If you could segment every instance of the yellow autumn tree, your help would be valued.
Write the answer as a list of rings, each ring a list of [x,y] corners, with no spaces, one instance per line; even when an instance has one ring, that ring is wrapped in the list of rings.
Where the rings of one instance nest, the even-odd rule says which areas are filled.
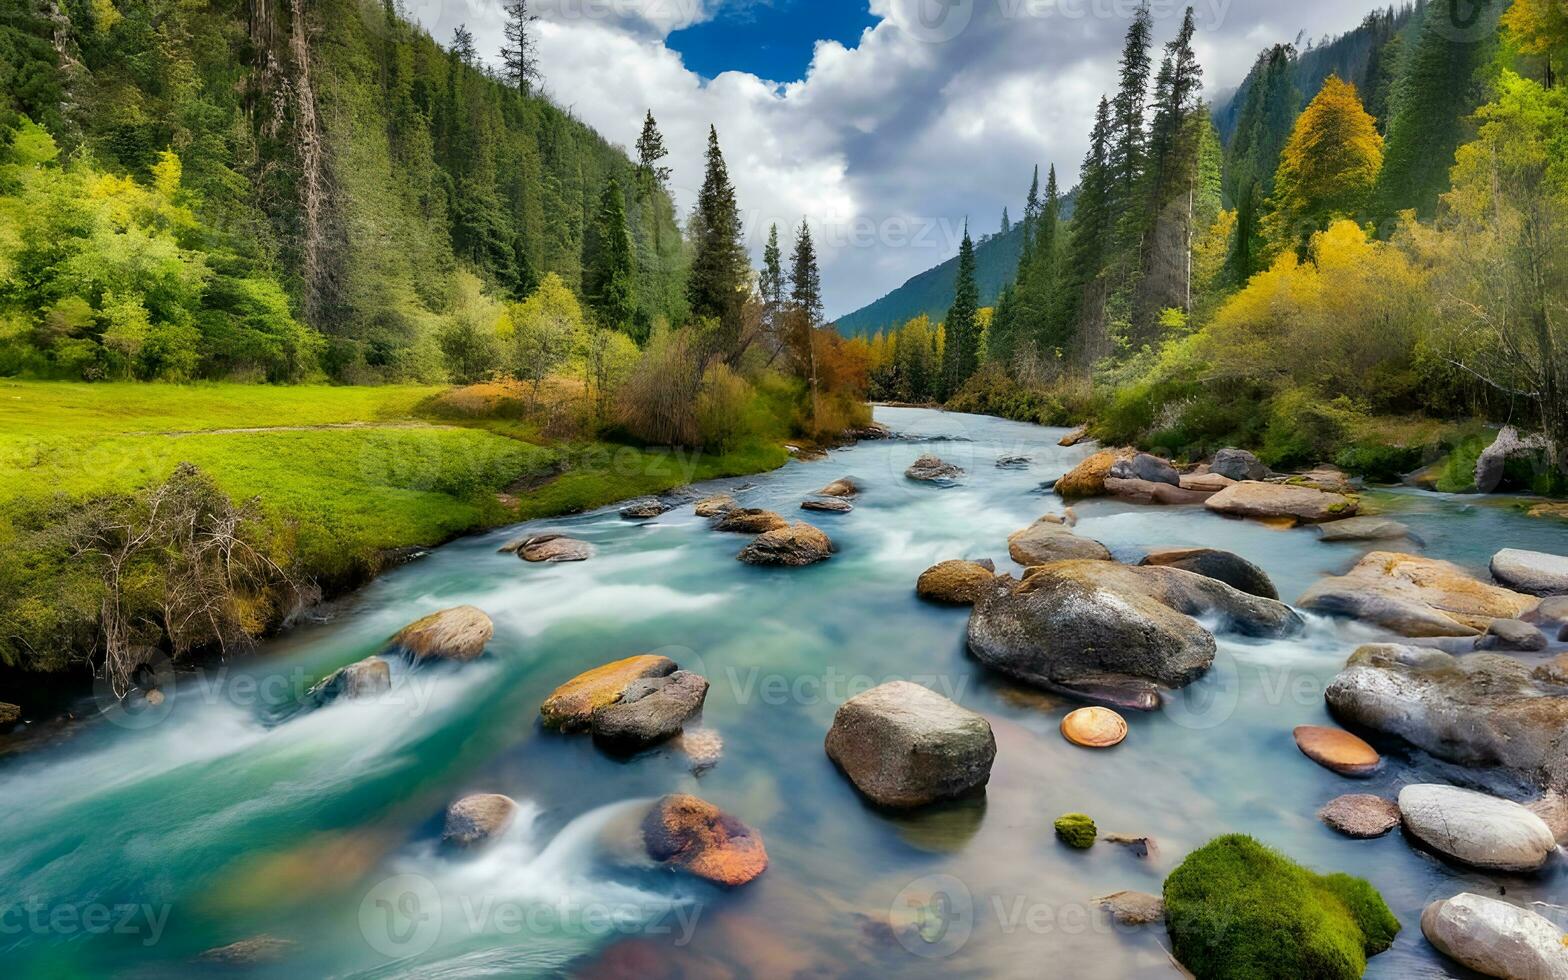
[[[1561,57],[1568,52],[1568,5],[1561,0],[1514,0],[1502,18],[1502,24],[1514,39],[1523,53],[1546,57],[1549,71],[1562,71]]]
[[[1263,228],[1273,256],[1290,247],[1303,254],[1312,236],[1339,218],[1354,218],[1368,203],[1383,162],[1383,138],[1377,131],[1373,117],[1367,113],[1354,86],[1330,74],[1318,94],[1299,117],[1282,153],[1269,213]]]

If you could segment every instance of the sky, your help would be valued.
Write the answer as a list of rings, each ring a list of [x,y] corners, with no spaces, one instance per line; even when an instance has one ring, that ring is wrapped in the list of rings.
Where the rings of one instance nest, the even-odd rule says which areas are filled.
[[[686,214],[700,187],[708,126],[715,125],[738,195],[755,263],[774,222],[787,244],[804,217],[818,245],[828,317],[853,311],[956,253],[966,219],[976,236],[997,231],[1003,207],[1020,216],[1032,168],[1055,164],[1063,190],[1075,184],[1096,102],[1114,88],[1122,37],[1139,0],[531,0],[544,92],[613,142],[632,148],[651,108],[665,137],[677,207]],[[1242,79],[1259,51],[1269,44],[1336,34],[1354,27],[1376,4],[1360,0],[1192,0],[1198,27],[1195,43],[1210,99],[1226,95]],[[502,43],[503,0],[403,0],[410,14],[445,44],[458,24],[468,25],[482,54],[493,60]],[[1175,34],[1186,3],[1150,0],[1159,45]]]

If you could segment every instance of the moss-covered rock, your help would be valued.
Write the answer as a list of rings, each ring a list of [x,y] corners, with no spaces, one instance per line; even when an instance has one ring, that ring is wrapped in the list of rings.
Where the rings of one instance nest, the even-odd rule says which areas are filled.
[[[1176,958],[1199,978],[1250,978],[1272,976],[1358,979],[1366,970],[1367,958],[1388,949],[1401,926],[1375,889],[1364,880],[1343,874],[1318,875],[1246,835],[1227,835],[1213,841],[1189,855],[1164,884],[1166,921]]]
[[[1080,813],[1068,813],[1058,818],[1055,822],[1054,827],[1057,837],[1069,846],[1079,849],[1089,849],[1097,840],[1097,829],[1095,823],[1088,815]]]

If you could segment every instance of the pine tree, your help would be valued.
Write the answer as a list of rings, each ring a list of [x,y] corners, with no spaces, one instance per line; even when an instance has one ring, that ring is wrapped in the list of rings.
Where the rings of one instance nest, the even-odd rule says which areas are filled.
[[[1289,45],[1275,45],[1261,54],[1251,76],[1252,81],[1229,148],[1229,164],[1225,169],[1225,190],[1237,209],[1236,229],[1227,265],[1227,281],[1240,285],[1260,269],[1260,256],[1264,248],[1261,227],[1267,199],[1271,193],[1281,151],[1289,137],[1298,112],[1301,95],[1295,84],[1295,49]]]
[[[979,295],[975,277],[975,259],[973,243],[966,225],[960,251],[954,301],[944,322],[945,340],[941,397],[945,400],[956,394],[978,365],[978,321]]]
[[[454,29],[454,33],[451,51],[459,63],[469,68],[473,68],[477,62],[477,56],[472,33],[466,28],[466,24],[461,24]]]
[[[1368,205],[1383,162],[1383,141],[1371,116],[1364,110],[1355,87],[1331,74],[1316,97],[1302,113],[1283,152],[1265,232],[1274,253],[1290,247],[1304,249],[1312,234],[1338,218],[1356,218]]]
[[[665,188],[672,172],[670,168],[658,163],[668,155],[663,139],[650,109],[646,116],[643,129],[636,145],[638,156],[637,170],[639,179],[639,193],[646,194]]]
[[[763,306],[764,330],[770,339],[770,358],[776,357],[786,346],[785,327],[787,309],[786,294],[788,284],[783,267],[778,227],[776,223],[771,226],[768,240],[764,250],[763,265],[759,278],[759,290]]]
[[[536,41],[532,34],[532,24],[539,18],[528,11],[528,0],[506,0],[503,7],[506,20],[503,26],[505,43],[501,49],[502,77],[523,96],[529,95],[533,84],[540,78],[537,62]]]
[[[693,316],[714,318],[719,323],[720,335],[717,339],[719,351],[727,356],[735,352],[740,338],[740,317],[749,272],[741,217],[733,185],[729,177],[715,128],[710,127],[705,178],[689,226],[693,252],[687,283],[687,298]]]
[[[1012,225],[1009,214],[1008,208],[1004,204],[999,234],[1001,236],[1005,236],[1011,233],[1012,229]]]
[[[1143,171],[1145,147],[1145,121],[1151,65],[1152,17],[1148,0],[1143,0],[1125,36],[1119,72],[1119,89],[1113,101],[1107,160],[1107,199],[1112,220],[1117,223],[1132,206]]]
[[[628,229],[624,197],[618,180],[612,177],[605,186],[595,218],[585,239],[584,270],[584,290],[590,307],[603,327],[634,333],[636,306],[634,291],[635,274],[632,241]]]
[[[1026,206],[1024,220],[1025,229],[1022,250],[1027,253],[1041,212],[1040,191],[1038,165],[1035,165],[1031,184],[1026,199]]]
[[[1449,173],[1468,118],[1482,98],[1475,74],[1489,57],[1491,46],[1487,37],[1475,37],[1455,23],[1459,8],[1455,4],[1435,2],[1426,5],[1420,31],[1395,90],[1393,112],[1387,127],[1387,147],[1374,208],[1380,222],[1386,222],[1405,209],[1414,209],[1421,218],[1435,213],[1439,195],[1448,189]],[[1498,14],[1483,0],[1469,15],[1495,19]]]
[[[1058,321],[1072,331],[1072,359],[1084,366],[1102,354],[1104,346],[1104,289],[1101,279],[1112,242],[1110,197],[1112,178],[1109,166],[1109,149],[1113,126],[1108,99],[1102,97],[1098,105],[1089,148],[1081,167],[1078,199],[1070,226]]]
[[[794,347],[799,365],[809,384],[812,400],[813,422],[817,419],[819,386],[817,356],[817,330],[823,315],[820,273],[808,222],[803,219],[796,236],[791,272],[789,315],[793,323]]]

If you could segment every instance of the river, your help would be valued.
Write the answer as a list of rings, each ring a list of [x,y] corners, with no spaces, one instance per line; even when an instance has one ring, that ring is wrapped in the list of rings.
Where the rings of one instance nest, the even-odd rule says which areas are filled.
[[[1465,889],[1558,901],[1568,888],[1562,859],[1538,877],[1489,877],[1451,867],[1393,835],[1374,841],[1346,840],[1319,824],[1314,811],[1342,792],[1396,793],[1400,785],[1454,775],[1419,757],[1392,757],[1374,780],[1351,783],[1305,760],[1291,741],[1294,725],[1329,722],[1321,693],[1370,627],[1312,617],[1305,636],[1269,642],[1222,636],[1216,669],[1156,714],[1132,716],[1125,744],[1100,753],[1070,747],[1056,730],[1069,703],[998,680],[965,655],[965,610],[923,604],[912,593],[919,572],[946,557],[992,557],[1007,570],[1006,536],[1062,503],[1037,489],[1090,451],[1057,448],[1061,430],[925,410],[880,409],[877,416],[905,438],[864,443],[752,479],[741,501],[794,516],[804,495],[845,474],[865,485],[852,514],[805,514],[839,545],[833,560],[805,569],[755,569],[734,560],[745,538],[714,532],[686,506],[641,524],[609,510],[527,526],[568,531],[598,548],[588,563],[533,566],[496,551],[518,528],[458,541],[383,577],[315,622],[169,689],[163,705],[78,726],[72,737],[0,763],[0,944],[10,977],[234,975],[234,969],[196,959],[205,950],[264,934],[296,945],[251,975],[409,977],[590,975],[660,977],[1174,975],[1161,928],[1112,928],[1090,899],[1123,889],[1155,891],[1184,854],[1222,832],[1249,832],[1313,868],[1368,877],[1406,926],[1392,950],[1371,960],[1369,977],[1451,975],[1419,935],[1423,904]],[[821,747],[839,701],[893,677],[919,681],[987,716],[1000,746],[985,798],[900,818],[866,807]],[[723,746],[711,767],[673,745],[627,761],[602,755],[589,739],[541,732],[536,709],[556,685],[597,664],[646,651],[661,652],[712,681],[695,748]],[[1153,508],[1102,500],[1078,504],[1079,530],[1129,560],[1154,547],[1200,545],[1233,550],[1265,568],[1288,600],[1366,549],[1214,516],[1199,507]],[[699,794],[762,832],[772,864],[757,882],[729,893],[641,866],[631,851],[639,802],[671,791]],[[301,710],[298,695],[330,670],[374,653],[397,628],[429,612],[467,602],[489,612],[497,628],[487,658],[461,668],[398,673],[393,693],[372,701]],[[1496,502],[1407,491],[1376,491],[1369,499],[1417,530],[1428,553],[1481,571],[1503,546],[1568,553],[1568,524],[1532,519]],[[445,805],[468,792],[505,792],[523,805],[504,841],[457,861],[437,848]],[[1104,842],[1083,853],[1059,845],[1050,824],[1065,811],[1089,812],[1103,830],[1155,838],[1149,857]],[[903,469],[925,451],[967,468],[962,484],[945,489],[904,480]],[[926,937],[887,926],[926,916],[936,893],[946,896]],[[1032,455],[1028,469],[996,468],[999,455]]]

